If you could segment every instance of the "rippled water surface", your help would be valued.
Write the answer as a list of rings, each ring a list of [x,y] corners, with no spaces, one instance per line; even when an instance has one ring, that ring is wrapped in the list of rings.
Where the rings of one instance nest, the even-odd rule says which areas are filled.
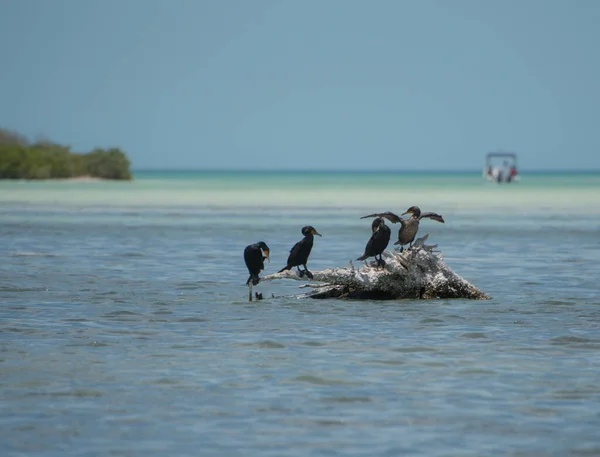
[[[484,185],[479,177],[445,176],[438,190],[435,177],[378,178],[371,176],[295,177],[283,188],[281,177],[228,176],[210,179],[143,173],[134,183],[0,183],[0,448],[3,456],[34,455],[269,455],[276,456],[367,455],[478,456],[600,455],[600,425],[600,218],[598,176],[534,178],[510,187]],[[266,274],[281,268],[303,225],[311,224],[320,231],[308,266],[313,270],[342,265],[361,254],[370,233],[369,222],[358,219],[368,211],[403,211],[412,204],[444,214],[446,225],[424,220],[420,230],[439,246],[449,267],[494,297],[488,301],[350,301],[297,299],[298,281],[261,283],[264,301],[248,303],[242,252],[245,245],[264,239],[272,249]],[[424,201],[407,182],[421,183]],[[381,201],[365,204],[364,197],[382,194]],[[321,189],[302,196],[303,187]]]

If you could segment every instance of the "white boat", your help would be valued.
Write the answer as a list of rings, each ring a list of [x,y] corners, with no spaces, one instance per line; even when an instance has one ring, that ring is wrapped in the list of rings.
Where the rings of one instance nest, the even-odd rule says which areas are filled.
[[[509,183],[519,181],[520,177],[517,168],[517,156],[515,153],[497,152],[491,152],[486,155],[485,165],[483,171],[483,176],[490,181],[497,183]]]

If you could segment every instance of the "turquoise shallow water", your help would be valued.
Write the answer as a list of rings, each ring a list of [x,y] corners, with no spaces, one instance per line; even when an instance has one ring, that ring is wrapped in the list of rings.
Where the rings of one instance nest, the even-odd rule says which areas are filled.
[[[501,210],[538,211],[598,212],[598,191],[600,187],[600,173],[545,174],[539,173],[528,175],[518,184],[498,186],[483,180],[480,173],[330,173],[320,172],[304,173],[282,172],[137,172],[135,182],[0,182],[0,203],[14,203],[87,207],[122,207],[213,208],[219,210],[223,208],[305,208],[359,208],[369,210],[375,206],[394,208],[406,206],[405,202],[416,201],[422,206],[431,205],[441,206],[446,210],[475,210],[479,212]]]
[[[145,173],[131,183],[93,182],[0,182],[0,447],[3,455],[271,455],[275,456],[376,455],[471,456],[492,455],[596,455],[600,453],[600,300],[598,283],[600,254],[600,174],[526,174],[516,185],[498,186],[484,182],[480,174],[234,173]],[[402,211],[414,204],[445,215],[446,225],[424,220],[420,233],[429,233],[455,271],[494,297],[491,301],[313,301],[296,299],[299,283],[282,281],[258,285],[267,300],[247,303],[242,252],[245,245],[263,239],[273,250],[267,274],[281,268],[303,225],[312,223],[324,236],[316,241],[309,265],[314,270],[345,264],[362,253],[371,223],[358,218],[368,211]]]

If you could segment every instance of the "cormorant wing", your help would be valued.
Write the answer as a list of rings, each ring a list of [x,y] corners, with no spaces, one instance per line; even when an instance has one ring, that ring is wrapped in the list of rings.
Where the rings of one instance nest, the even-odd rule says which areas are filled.
[[[401,218],[395,214],[391,212],[386,212],[382,213],[374,213],[360,218],[362,219],[372,217],[382,217],[387,219],[391,222],[393,223],[397,223],[401,222]]]
[[[296,256],[301,247],[302,240],[299,240],[290,250],[290,257],[292,256]]]
[[[364,251],[363,255],[356,260],[364,260],[369,257],[373,256],[374,249],[373,246],[376,242],[377,239],[380,235],[379,231],[377,231],[373,233],[368,241]]]
[[[382,253],[388,245],[391,235],[391,229],[386,225],[382,225],[384,226],[380,226],[378,230],[374,232],[367,243],[363,256],[362,256],[356,260],[363,260],[368,257],[378,255]]]
[[[249,270],[250,271],[257,271],[264,270],[264,258],[260,249],[257,245],[249,245],[244,251],[244,257],[245,263]]]
[[[420,220],[424,218],[429,218],[437,221],[441,223],[443,223],[445,222],[442,216],[436,213],[432,212],[424,212],[420,214],[419,220]]]

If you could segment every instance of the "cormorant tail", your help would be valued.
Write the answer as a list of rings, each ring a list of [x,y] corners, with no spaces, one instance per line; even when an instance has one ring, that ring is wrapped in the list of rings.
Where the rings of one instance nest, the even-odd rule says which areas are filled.
[[[289,270],[293,267],[292,266],[286,265],[285,267],[278,271],[278,273],[280,273],[284,271]]]
[[[367,254],[363,254],[362,256],[356,259],[357,261],[362,260],[364,260],[368,258],[369,256]]]
[[[251,274],[248,279],[246,283],[246,285],[249,285],[251,281],[252,283],[252,285],[258,285],[260,279],[258,275],[255,275]]]

